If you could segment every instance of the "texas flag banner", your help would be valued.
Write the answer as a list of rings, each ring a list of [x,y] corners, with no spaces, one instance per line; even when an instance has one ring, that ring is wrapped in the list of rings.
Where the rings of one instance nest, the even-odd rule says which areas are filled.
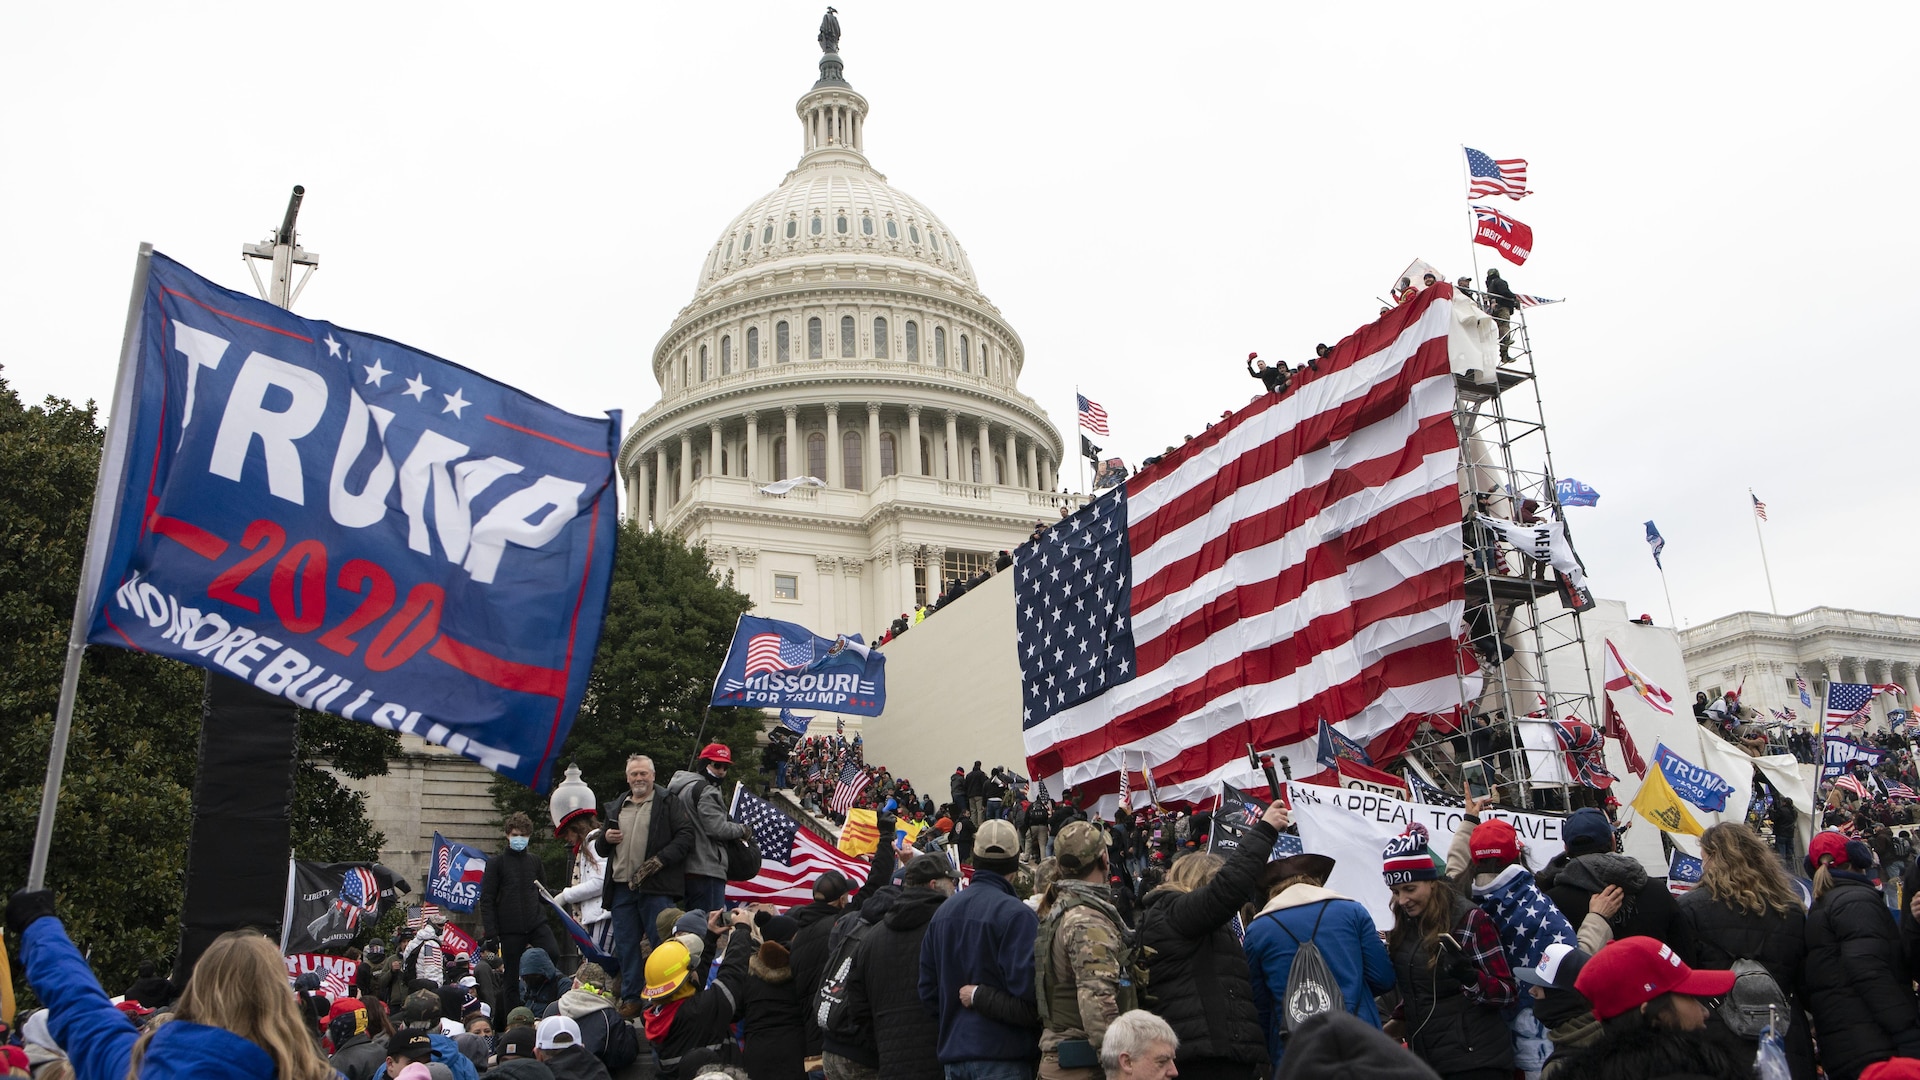
[[[138,319],[131,324],[91,537],[103,571],[85,584],[93,613],[87,641],[168,656],[244,681],[303,707],[420,736],[542,791],[580,703],[600,633],[614,553],[618,412],[599,418],[574,416],[476,372],[391,340],[297,315],[205,280],[162,254],[147,256]]]
[[[1506,260],[1517,265],[1523,265],[1530,255],[1534,237],[1530,227],[1498,210],[1477,204],[1472,207],[1475,218],[1474,243],[1494,248]]]
[[[436,831],[433,837],[433,860],[426,890],[427,900],[456,912],[471,913],[477,904],[487,864],[487,856],[480,850],[459,842],[446,839]]]
[[[880,716],[885,700],[885,655],[866,646],[858,635],[824,638],[799,624],[743,615],[714,685],[710,701],[712,706],[784,707],[795,705],[830,708],[849,715]]]

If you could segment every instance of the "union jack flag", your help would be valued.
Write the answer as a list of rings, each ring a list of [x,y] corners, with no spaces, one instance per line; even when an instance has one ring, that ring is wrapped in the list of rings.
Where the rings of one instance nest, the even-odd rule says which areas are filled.
[[[1497,195],[1504,195],[1517,201],[1531,192],[1526,189],[1527,163],[1526,159],[1494,159],[1482,151],[1463,147],[1470,179],[1469,198]]]
[[[750,677],[757,674],[804,667],[813,661],[813,643],[809,641],[790,641],[777,633],[754,634],[749,640],[744,676]]]

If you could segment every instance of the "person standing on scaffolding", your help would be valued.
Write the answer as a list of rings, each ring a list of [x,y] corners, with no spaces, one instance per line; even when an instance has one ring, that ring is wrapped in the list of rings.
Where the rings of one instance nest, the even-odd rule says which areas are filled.
[[[1496,269],[1489,268],[1486,275],[1486,309],[1498,325],[1500,333],[1499,359],[1502,364],[1508,363],[1511,338],[1511,319],[1517,310],[1518,298]]]

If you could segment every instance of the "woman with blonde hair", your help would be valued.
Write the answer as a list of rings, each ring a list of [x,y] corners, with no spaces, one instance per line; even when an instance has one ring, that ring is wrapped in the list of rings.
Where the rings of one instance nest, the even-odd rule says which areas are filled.
[[[55,913],[51,890],[14,892],[6,911],[7,926],[21,936],[27,980],[48,1008],[53,1037],[69,1054],[76,1080],[171,1080],[176,1077],[215,1077],[221,1080],[331,1080],[335,1076],[288,986],[283,958],[276,946],[254,930],[223,933],[205,950],[168,1018],[141,1034],[110,1001]]]
[[[1709,827],[1701,838],[1702,877],[1699,885],[1681,897],[1673,950],[1690,966],[1701,969],[1733,969],[1740,960],[1757,961],[1766,971],[1744,973],[1736,999],[1749,994],[1755,1010],[1742,1016],[1739,1000],[1708,1013],[1707,1036],[1739,1064],[1750,1070],[1758,1047],[1753,1021],[1765,1021],[1759,1008],[1777,1002],[1777,1018],[1785,1027],[1785,1048],[1794,1080],[1812,1080],[1815,1074],[1814,1052],[1803,1005],[1806,951],[1806,913],[1799,894],[1770,848],[1749,826],[1731,821]]]

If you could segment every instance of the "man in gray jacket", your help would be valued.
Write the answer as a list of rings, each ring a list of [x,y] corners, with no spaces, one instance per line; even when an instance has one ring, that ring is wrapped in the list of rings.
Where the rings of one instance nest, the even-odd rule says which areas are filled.
[[[729,819],[721,790],[731,764],[730,748],[716,741],[699,752],[698,771],[678,771],[669,782],[669,793],[687,808],[694,827],[693,848],[685,864],[685,909],[711,912],[724,910],[727,863],[724,842],[750,836],[748,826]]]

